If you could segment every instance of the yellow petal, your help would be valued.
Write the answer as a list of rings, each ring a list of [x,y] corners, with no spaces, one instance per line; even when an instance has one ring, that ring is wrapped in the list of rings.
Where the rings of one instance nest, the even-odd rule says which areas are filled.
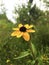
[[[24,27],[27,27],[25,28],[29,29],[29,25],[27,24],[25,24]]]
[[[19,30],[19,28],[13,28],[13,30]]]
[[[31,29],[26,31],[28,32],[32,32],[32,33],[36,31]]]
[[[10,35],[12,36],[16,36],[17,35],[17,31],[15,31]]]
[[[15,37],[20,38],[23,34],[23,32],[19,32],[21,31],[17,32],[17,36]]]
[[[23,38],[27,41],[31,40],[30,39],[30,35],[26,32],[24,33],[23,34]]]
[[[10,35],[12,36],[16,36],[18,38],[22,36],[23,34],[23,33],[19,31],[15,31]]]
[[[26,27],[28,29],[34,27],[34,25],[30,25],[26,24],[23,26]]]
[[[20,24],[18,26],[19,28],[23,26],[24,25]]]
[[[30,25],[29,28],[35,27],[34,26],[34,25]]]

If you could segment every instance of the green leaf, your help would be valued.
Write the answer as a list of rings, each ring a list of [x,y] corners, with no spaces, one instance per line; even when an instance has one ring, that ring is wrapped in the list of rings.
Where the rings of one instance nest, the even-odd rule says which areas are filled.
[[[32,48],[34,56],[35,55],[36,57],[37,51],[34,44],[31,43]]]
[[[16,58],[13,59],[20,59],[25,57],[31,54],[27,51],[23,52],[21,52],[20,56]]]
[[[35,64],[35,60],[34,60],[30,63],[34,65]]]

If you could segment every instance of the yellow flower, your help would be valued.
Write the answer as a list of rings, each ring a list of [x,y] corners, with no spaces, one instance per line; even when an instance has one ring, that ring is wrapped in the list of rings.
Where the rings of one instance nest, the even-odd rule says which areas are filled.
[[[48,56],[44,54],[45,55],[41,56],[42,60],[47,61],[48,60]]]
[[[36,31],[30,28],[34,27],[35,26],[31,25],[26,24],[26,25],[19,24],[17,28],[13,28],[14,32],[12,32],[11,36],[17,36],[15,37],[20,38],[21,36],[25,39],[23,40],[29,41],[30,39],[30,35],[28,34],[32,32],[33,33]]]
[[[11,61],[9,60],[8,58],[6,61],[7,63]]]

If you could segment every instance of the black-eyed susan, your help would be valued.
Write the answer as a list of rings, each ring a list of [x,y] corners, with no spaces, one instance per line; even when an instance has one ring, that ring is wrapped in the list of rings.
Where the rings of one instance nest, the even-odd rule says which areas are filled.
[[[30,39],[30,37],[29,33],[34,33],[36,31],[30,28],[35,27],[32,25],[27,24],[25,25],[19,24],[17,28],[14,28],[12,29],[16,31],[12,32],[11,36],[16,36],[18,38],[22,37],[27,41],[31,40]]]

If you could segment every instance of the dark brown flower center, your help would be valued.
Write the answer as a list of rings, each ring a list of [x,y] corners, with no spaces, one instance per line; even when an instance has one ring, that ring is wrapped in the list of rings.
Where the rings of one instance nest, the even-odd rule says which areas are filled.
[[[20,28],[21,33],[22,32],[26,32],[26,28],[24,26]]]

